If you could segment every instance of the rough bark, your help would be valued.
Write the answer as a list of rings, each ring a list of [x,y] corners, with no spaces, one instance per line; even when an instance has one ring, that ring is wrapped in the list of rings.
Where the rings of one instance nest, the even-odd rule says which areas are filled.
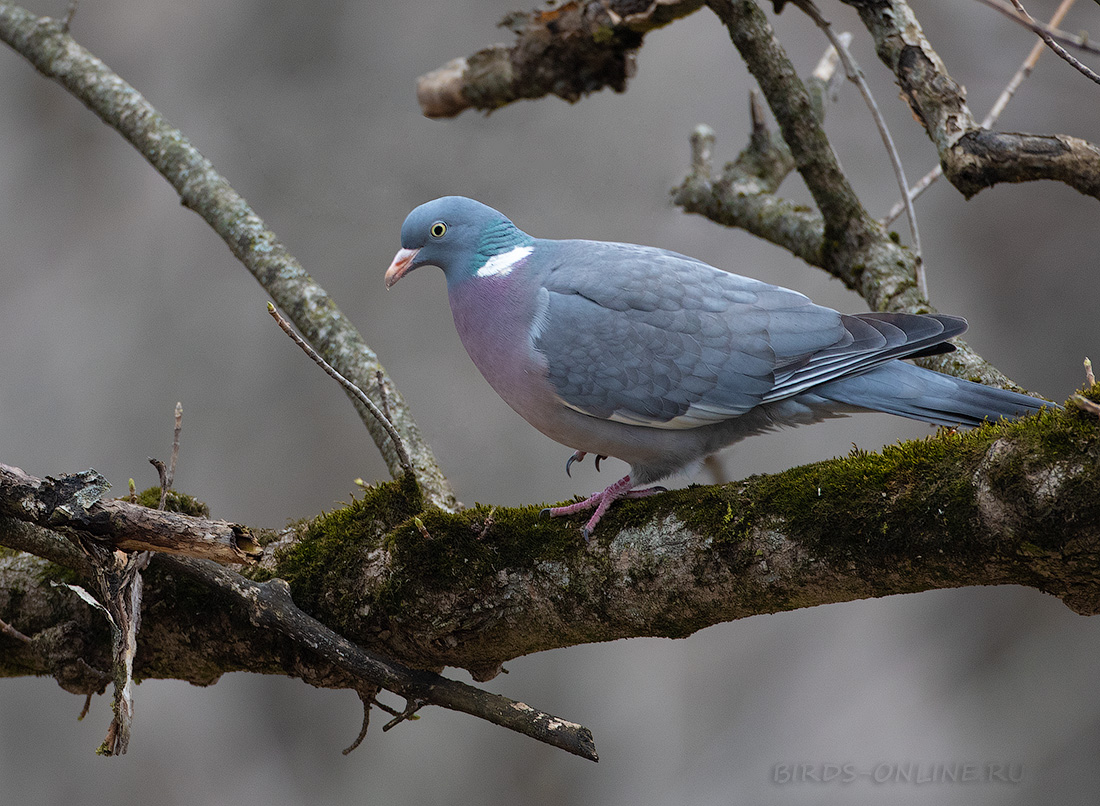
[[[537,507],[415,512],[398,482],[371,489],[358,501],[280,537],[250,576],[286,579],[297,605],[355,644],[418,668],[462,667],[487,680],[510,658],[555,647],[637,636],[681,637],[717,622],[813,605],[965,585],[1022,584],[1056,595],[1079,614],[1100,612],[1100,504],[1100,425],[1092,414],[1070,408],[964,433],[943,432],[934,437],[718,487],[693,487],[612,507],[587,550],[572,519],[540,520]],[[299,648],[262,629],[161,561],[152,563],[136,674],[211,683],[223,672],[241,669],[297,675],[319,685],[347,685],[346,677],[312,669]],[[8,553],[0,566],[0,619],[39,642],[88,627],[88,606],[45,582],[65,571],[44,561]],[[41,652],[4,637],[0,674],[50,673],[59,666],[104,669],[107,638]],[[0,544],[26,546],[13,538],[13,520],[0,520]]]

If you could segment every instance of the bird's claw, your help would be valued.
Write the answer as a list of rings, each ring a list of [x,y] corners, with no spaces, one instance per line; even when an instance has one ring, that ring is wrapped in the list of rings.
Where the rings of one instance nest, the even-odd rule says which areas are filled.
[[[581,462],[586,456],[588,452],[577,450],[571,455],[567,461],[566,468],[567,476],[571,477],[571,465],[575,462]],[[605,455],[597,455],[595,462],[595,467],[598,473],[600,470],[600,462],[608,457]]]
[[[567,476],[571,478],[571,474],[570,469],[573,462],[581,462],[587,454],[583,451],[577,450],[567,459],[566,470]],[[597,461],[597,470],[598,468],[598,459]]]

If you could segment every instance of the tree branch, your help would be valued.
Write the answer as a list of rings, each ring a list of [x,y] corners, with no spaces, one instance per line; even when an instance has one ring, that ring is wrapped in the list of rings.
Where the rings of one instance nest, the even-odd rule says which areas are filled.
[[[904,0],[883,0],[876,2],[861,0],[842,0],[855,8],[874,39],[880,60],[896,75],[903,96],[935,145],[946,177],[967,199],[986,188],[1002,182],[1023,182],[1043,179],[1061,181],[1085,195],[1100,199],[1100,148],[1084,140],[1066,135],[1045,135],[991,132],[979,126],[966,103],[964,91],[951,77],[942,61],[926,38],[912,10]]]
[[[802,152],[817,151],[823,159],[832,159],[821,125],[825,108],[824,77],[813,77],[804,84],[785,72],[766,69],[772,53],[782,49],[754,3],[746,2],[737,5],[721,6],[725,24],[740,39],[766,38],[768,45],[743,43],[743,53],[778,117],[789,121],[781,139],[772,136],[755,113],[749,144],[716,180],[711,162],[715,135],[709,127],[699,127],[691,137],[691,172],[673,193],[673,201],[687,212],[700,214],[722,225],[741,228],[778,245],[811,264],[829,272],[862,297],[872,310],[920,313],[936,313],[916,284],[918,256],[893,238],[860,207],[850,228],[857,236],[839,238],[829,229],[824,215],[780,198],[774,193],[796,164],[786,138],[793,138]],[[922,366],[995,386],[1018,390],[1022,388],[977,354],[962,340],[954,340],[956,352],[917,360]],[[828,199],[831,170],[802,172],[807,181],[818,182],[822,197]],[[797,111],[805,106],[801,100],[792,109],[785,100],[791,91],[809,97],[813,121]],[[836,227],[845,228],[842,216],[846,204],[825,203],[837,217]],[[740,12],[754,20],[752,25],[745,24]]]
[[[589,730],[528,706],[421,669],[413,669],[357,646],[295,607],[288,585],[277,578],[258,584],[209,560],[163,555],[157,558],[159,571],[177,572],[201,582],[242,610],[253,627],[278,632],[317,657],[304,663],[299,656],[282,670],[321,685],[360,688],[364,680],[405,697],[411,703],[432,704],[467,713],[592,760],[598,760]],[[26,656],[0,662],[0,676],[31,672],[56,674],[79,659],[86,670],[100,668],[119,652],[119,641],[126,638],[125,681],[115,680],[125,717],[131,715],[130,670],[135,668],[144,676],[190,677],[196,660],[178,654],[150,662],[147,645],[135,666],[138,611],[121,609],[112,594],[109,612],[113,648],[76,657],[46,646],[38,637],[60,627],[72,616],[55,604],[27,609],[26,593],[53,596],[42,582],[54,575],[39,567],[34,584],[29,587],[25,563],[0,570],[0,634],[20,639],[24,656],[37,654],[37,662],[28,669]],[[0,464],[0,515],[0,545],[33,551],[75,567],[103,587],[103,568],[93,567],[82,552],[70,552],[63,537],[44,528],[29,542],[22,524],[44,521],[56,528],[70,529],[78,519],[67,514],[82,491],[92,487],[94,497],[102,487],[101,478],[93,472],[44,482]],[[234,627],[226,635],[223,604],[217,603],[202,617],[190,605],[172,615],[217,624],[201,643],[224,664],[215,674],[237,668],[271,671],[271,658],[247,648],[251,642]],[[125,518],[102,518],[101,507],[125,502],[98,502],[85,506],[84,522],[95,522],[99,547],[127,544],[131,525]],[[182,523],[189,532],[201,531],[209,520],[178,514],[172,522],[145,521],[148,545],[170,545]],[[116,719],[101,751],[109,755],[125,753],[129,730],[129,717]],[[112,552],[122,576],[130,578],[148,561],[148,554]],[[55,612],[61,623],[39,628],[29,639],[2,617],[34,625],[42,610]],[[165,625],[144,625],[142,644],[190,642],[194,639],[165,635]],[[77,683],[70,675],[63,680],[69,690],[98,690],[109,675],[98,673]],[[95,601],[83,590],[66,582],[81,598],[71,597],[71,603]],[[152,610],[163,612],[165,591],[163,579]],[[108,590],[114,595],[129,589],[112,580]],[[211,674],[210,662],[198,663],[204,677]],[[4,597],[7,591],[24,591],[20,597]],[[141,581],[139,576],[135,601],[141,602]],[[226,642],[237,646],[231,654],[224,651]],[[346,675],[334,675],[324,667],[340,670]],[[127,503],[127,509],[145,509]]]
[[[0,514],[97,542],[112,549],[167,552],[232,564],[252,561],[262,553],[247,527],[223,521],[188,517],[179,513],[153,509],[121,500],[101,500],[101,496],[110,486],[103,477],[91,470],[57,478],[38,479],[17,468],[0,464]]]
[[[200,215],[211,226],[304,335],[337,370],[361,389],[368,389],[381,367],[377,357],[336,305],[213,166],[132,87],[63,31],[61,24],[49,18],[39,18],[15,4],[0,1],[0,38],[32,63],[44,75],[58,82],[131,143],[179,193],[183,204]],[[445,509],[454,509],[458,504],[429,447],[424,441],[403,398],[392,385],[387,390],[392,422],[405,441],[427,501]],[[399,456],[387,432],[355,397],[351,399],[394,477],[402,472]]]
[[[417,80],[417,97],[425,117],[452,117],[469,108],[491,111],[518,100],[555,95],[571,102],[606,87],[622,93],[634,71],[634,54],[646,33],[692,13],[702,6],[704,0],[566,0],[535,11],[510,13],[500,24],[516,33],[516,42],[513,46],[496,45],[464,58],[457,58]]]
[[[365,680],[402,696],[410,703],[437,705],[478,717],[593,761],[598,760],[591,732],[582,726],[558,718],[529,706],[422,669],[413,669],[367,651],[337,634],[295,606],[288,585],[278,578],[259,584],[210,562],[179,558],[164,558],[169,568],[175,568],[233,598],[256,627],[274,630],[309,649],[323,660],[359,679]]]
[[[944,430],[929,438],[717,487],[693,487],[618,505],[609,511],[590,550],[577,538],[575,522],[539,520],[537,506],[414,513],[397,481],[371,489],[352,504],[315,520],[267,551],[261,572],[286,579],[300,608],[355,644],[416,668],[462,667],[481,680],[491,678],[511,658],[552,648],[636,636],[680,637],[713,624],[758,614],[877,596],[971,585],[1020,584],[1051,593],[1079,613],[1100,613],[1100,497],[1100,424],[1092,414],[1069,408],[960,434]],[[353,686],[346,675],[335,675],[234,623],[217,597],[194,595],[162,561],[147,581],[148,616],[136,668],[142,677],[207,677],[237,668],[288,673],[325,685]],[[28,588],[21,600],[0,601],[0,619],[31,637],[65,620],[64,611],[44,622],[24,613],[33,597],[51,595],[40,584],[28,586],[26,569],[17,581],[0,578],[0,589]],[[191,631],[187,653],[159,651],[178,644],[177,630]],[[0,674],[27,673],[8,665],[0,659]]]

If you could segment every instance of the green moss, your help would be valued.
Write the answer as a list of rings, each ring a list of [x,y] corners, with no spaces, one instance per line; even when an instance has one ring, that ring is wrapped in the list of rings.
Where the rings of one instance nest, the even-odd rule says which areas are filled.
[[[406,595],[424,585],[446,586],[471,586],[495,584],[496,575],[500,570],[519,571],[528,570],[542,562],[563,560],[584,547],[577,526],[560,520],[540,518],[541,507],[492,508],[477,504],[472,508],[453,514],[435,510],[426,511],[419,516],[425,532],[411,521],[402,524],[386,537],[386,547],[390,556],[392,572],[389,583],[379,591],[380,602],[387,610],[400,609]]]
[[[209,508],[205,503],[190,495],[170,489],[166,497],[165,507],[166,511],[176,512],[190,516],[208,518],[210,514]],[[158,485],[146,489],[137,495],[137,503],[143,506],[156,509],[159,505],[161,489]],[[127,497],[122,500],[129,500]]]
[[[810,578],[821,560],[838,569],[856,567],[855,580],[868,580],[860,595],[926,589],[937,574],[958,582],[960,566],[988,564],[992,558],[974,483],[976,472],[1001,500],[1034,500],[1035,478],[1066,456],[1092,455],[1088,468],[1067,470],[1055,505],[1038,501],[1024,519],[1026,527],[1015,556],[1041,561],[1058,539],[1058,523],[1071,506],[1100,518],[1095,490],[1100,481],[1100,424],[1091,416],[1069,409],[958,433],[944,428],[929,438],[894,444],[876,453],[854,448],[848,456],[721,486],[687,488],[648,498],[618,502],[607,512],[593,540],[600,542],[628,527],[643,527],[668,513],[711,539],[715,552],[702,555],[695,573],[701,588],[709,584],[716,567],[765,568],[795,541]],[[346,506],[299,525],[300,540],[277,556],[275,573],[291,585],[296,603],[348,636],[385,628],[368,620],[424,613],[415,603],[425,591],[451,591],[459,598],[490,600],[502,573],[561,574],[557,604],[565,614],[574,605],[598,611],[608,584],[623,584],[609,552],[587,551],[579,532],[583,517],[540,519],[540,507],[492,508],[481,505],[456,513],[422,509],[418,490],[403,480],[372,488]],[[787,609],[823,600],[820,591],[802,590],[788,568],[789,587],[753,582],[760,574],[747,575],[742,599],[746,612]],[[658,541],[652,551],[640,544],[628,584],[647,585],[659,576],[663,559]],[[686,634],[697,627],[672,618],[667,629]],[[368,563],[372,552],[380,552],[382,562]],[[996,462],[987,459],[996,441]],[[640,529],[641,541],[652,530]]]
[[[82,585],[86,584],[85,578],[69,567],[48,561],[46,561],[41,567],[38,577],[38,581],[43,584],[47,584],[52,583]]]
[[[929,438],[894,444],[877,453],[856,448],[846,457],[794,468],[774,475],[750,478],[738,483],[697,490],[694,505],[678,507],[693,528],[712,537],[727,562],[735,565],[759,561],[754,548],[770,529],[796,539],[808,555],[836,564],[858,563],[878,579],[889,573],[906,574],[906,559],[941,549],[943,535],[950,535],[952,563],[988,562],[988,537],[982,525],[973,478],[996,440],[1001,442],[997,460],[983,473],[999,500],[1019,501],[1018,520],[1025,525],[1031,545],[1045,552],[1061,542],[1059,525],[1073,514],[1098,510],[1095,491],[1100,481],[1100,426],[1094,417],[1074,410],[1046,411],[1038,415],[961,432],[943,429]],[[1057,494],[1045,502],[1035,495],[1036,476],[1046,473],[1059,485]],[[1080,456],[1083,449],[1095,457],[1087,469],[1076,466],[1058,471],[1059,456]],[[922,561],[926,573],[936,573],[935,564]],[[925,587],[914,577],[914,587]]]
[[[276,555],[277,567],[274,574],[290,583],[296,603],[304,609],[315,614],[326,612],[347,616],[349,609],[358,608],[355,595],[357,576],[367,554],[382,545],[383,538],[389,531],[418,513],[422,504],[419,488],[403,479],[366,489],[362,497],[354,499],[346,506],[297,525],[301,537],[294,545]],[[345,602],[335,599],[337,590],[350,593]]]

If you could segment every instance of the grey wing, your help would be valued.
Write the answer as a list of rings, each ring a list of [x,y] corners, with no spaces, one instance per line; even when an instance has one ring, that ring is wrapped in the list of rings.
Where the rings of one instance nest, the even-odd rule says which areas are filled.
[[[895,314],[844,315],[814,303],[797,292],[728,273],[676,253],[632,245],[574,241],[558,242],[543,284],[543,309],[534,334],[534,346],[545,356],[550,382],[563,404],[594,417],[661,428],[693,428],[736,417],[761,404],[790,397],[822,383],[866,371],[894,358],[952,349],[939,343],[966,329],[965,321],[954,317]]]
[[[817,354],[848,337],[838,312],[818,306],[801,294],[727,273],[675,253],[623,244],[564,242],[544,282],[544,312],[536,328],[534,345],[546,358],[550,382],[564,404],[594,417],[663,428],[690,428],[721,421],[748,411],[775,395],[777,380],[794,374]]]

